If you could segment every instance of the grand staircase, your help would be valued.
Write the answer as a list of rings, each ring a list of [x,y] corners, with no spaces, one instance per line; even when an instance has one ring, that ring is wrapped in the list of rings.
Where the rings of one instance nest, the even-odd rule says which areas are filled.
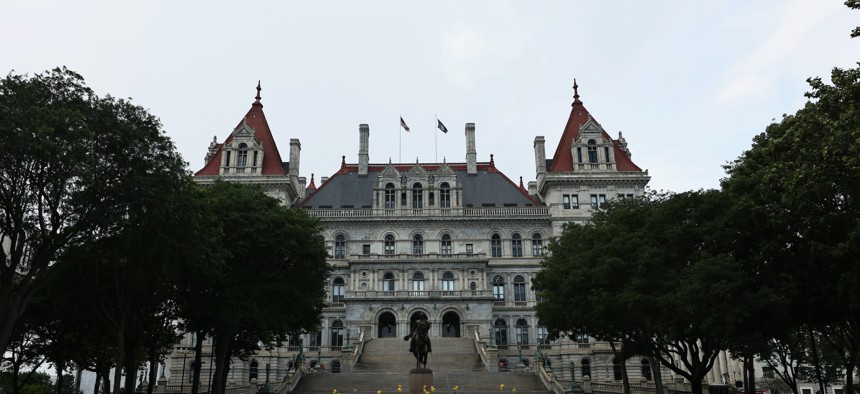
[[[321,393],[330,394],[336,389],[338,393],[376,393],[379,389],[384,393],[397,393],[397,386],[401,385],[403,393],[408,393],[409,370],[415,367],[415,359],[408,351],[408,343],[399,338],[376,338],[367,342],[362,356],[354,366],[352,373],[320,373],[304,375],[293,393]],[[468,338],[454,338],[432,337],[433,351],[428,358],[427,367],[434,371],[434,387],[437,393],[454,393],[454,387],[458,385],[458,392],[463,394],[482,393],[500,393],[500,384],[504,384],[504,392],[511,392],[515,387],[517,393],[550,393],[533,373],[512,372],[488,373],[475,350],[473,342]]]

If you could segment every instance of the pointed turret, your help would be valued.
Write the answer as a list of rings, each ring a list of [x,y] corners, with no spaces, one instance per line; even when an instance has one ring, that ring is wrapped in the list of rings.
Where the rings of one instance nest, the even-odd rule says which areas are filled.
[[[253,137],[262,147],[261,162],[260,175],[283,175],[287,173],[266,119],[261,101],[261,86],[258,80],[255,99],[249,110],[230,134],[214,153],[210,155],[204,167],[194,174],[195,176],[218,175],[226,175],[221,173],[221,167],[233,167],[236,155],[230,158],[230,163],[225,163],[226,159],[222,157],[225,146],[229,147],[238,133],[248,131],[253,132]],[[254,156],[248,156],[248,165],[253,165]]]

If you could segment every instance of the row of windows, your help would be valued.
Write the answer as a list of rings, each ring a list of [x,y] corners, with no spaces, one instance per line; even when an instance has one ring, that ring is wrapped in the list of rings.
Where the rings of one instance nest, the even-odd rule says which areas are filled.
[[[514,233],[511,238],[511,257],[523,257],[523,245],[522,236],[518,233]],[[334,250],[334,259],[343,259],[346,255],[346,241],[344,235],[340,234],[335,237]],[[531,241],[532,251],[532,256],[539,257],[545,254],[544,246],[541,234],[534,234]],[[491,238],[491,251],[492,257],[502,257],[502,242],[501,237],[498,233],[494,233]],[[443,234],[440,240],[439,254],[453,254],[452,239],[449,234]],[[417,234],[412,237],[412,254],[425,254],[424,239],[422,235]],[[391,255],[396,254],[395,241],[394,235],[389,234],[384,237],[384,254]],[[370,254],[370,245],[365,244],[363,247],[363,254]],[[468,243],[466,253],[472,253],[471,244]]]
[[[578,195],[572,194],[564,194],[562,197],[562,204],[564,209],[579,209],[579,200]],[[601,208],[606,202],[606,194],[590,194],[590,201],[592,208]],[[630,199],[634,198],[634,194],[630,193],[625,194],[620,192],[617,196],[618,200],[625,199]]]
[[[587,155],[587,159],[589,164],[598,164],[598,148],[595,139],[591,139],[587,142],[586,149]],[[578,163],[584,163],[582,151],[582,147],[577,147],[577,155]],[[604,159],[608,162],[610,157],[609,152],[609,147],[604,147]]]
[[[521,302],[526,301],[526,284],[525,277],[521,275],[516,275],[513,280],[513,289],[514,301]],[[494,300],[499,301],[505,301],[505,279],[500,275],[496,275],[492,281],[492,288]],[[332,282],[332,302],[339,303],[344,301],[344,296],[345,282],[343,278],[337,277]],[[411,291],[426,291],[425,278],[423,272],[415,272],[412,277],[411,282]],[[383,275],[382,282],[382,291],[396,291],[396,281],[393,273],[388,272]],[[453,273],[449,272],[444,272],[442,276],[442,291],[455,291],[455,278]],[[477,283],[471,282],[469,288],[473,291],[477,289]]]
[[[439,188],[439,208],[451,208],[451,194],[450,185],[446,182],[442,182]],[[412,209],[419,209],[424,208],[423,193],[423,187],[421,183],[417,182],[412,185]],[[396,197],[395,184],[389,183],[385,186],[384,199],[384,206],[387,210],[396,208]],[[407,206],[407,192],[401,192],[400,197],[400,205],[404,207]],[[428,206],[435,206],[435,196],[432,191],[428,193]]]

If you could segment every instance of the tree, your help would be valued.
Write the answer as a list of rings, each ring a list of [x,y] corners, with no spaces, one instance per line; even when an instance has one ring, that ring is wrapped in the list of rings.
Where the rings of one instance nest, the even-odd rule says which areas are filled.
[[[150,197],[140,186],[185,176],[184,166],[172,143],[161,130],[157,118],[126,100],[97,96],[86,86],[81,76],[64,67],[32,76],[11,74],[0,80],[0,146],[4,147],[0,152],[0,260],[5,263],[0,265],[0,348],[6,349],[13,331],[18,324],[30,301],[49,279],[48,268],[53,264],[61,264],[64,252],[84,243],[112,236],[123,230],[125,216],[134,208],[136,198]]]
[[[550,253],[535,281],[535,287],[545,299],[537,306],[539,319],[552,330],[564,332],[584,332],[605,340],[623,340],[643,355],[654,357],[664,366],[689,380],[694,394],[702,391],[701,381],[712,367],[718,354],[747,328],[746,321],[771,306],[772,294],[766,291],[749,291],[755,288],[742,266],[731,254],[732,228],[727,226],[723,213],[730,210],[730,202],[717,191],[700,191],[668,195],[653,195],[646,199],[616,202],[594,215],[591,222],[583,226],[568,225],[561,236],[550,244]]]
[[[807,336],[824,335],[824,344],[836,346],[846,370],[852,370],[858,359],[856,353],[860,346],[860,265],[856,264],[860,249],[860,155],[860,69],[835,69],[831,73],[831,86],[817,77],[808,80],[812,89],[807,95],[810,99],[802,109],[768,126],[765,132],[755,137],[751,148],[726,167],[728,176],[721,184],[729,197],[750,216],[758,220],[741,236],[755,241],[751,249],[756,253],[760,269],[775,280],[767,285],[782,294],[791,295],[791,306],[795,313],[792,326],[796,328],[806,327]],[[850,394],[854,390],[849,383],[844,390]],[[857,7],[858,2],[848,2],[849,6]],[[809,341],[810,345],[818,346],[816,341]],[[811,351],[817,355],[821,349]]]
[[[187,301],[196,309],[184,317],[189,325],[200,331],[209,332],[213,338],[215,363],[211,393],[224,393],[229,358],[235,355],[242,356],[257,350],[257,343],[272,344],[285,340],[288,335],[312,329],[319,323],[326,293],[326,280],[330,271],[326,261],[327,254],[319,222],[302,211],[284,207],[275,199],[267,196],[261,188],[225,182],[218,182],[204,190],[222,237],[220,240],[220,271],[210,272],[205,278],[211,283],[196,283],[197,288],[206,287],[202,294],[207,302],[200,299]]]

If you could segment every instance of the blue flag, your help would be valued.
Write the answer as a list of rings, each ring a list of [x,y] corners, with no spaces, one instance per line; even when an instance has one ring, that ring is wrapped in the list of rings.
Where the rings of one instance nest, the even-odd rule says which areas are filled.
[[[437,126],[443,133],[447,133],[448,131],[448,130],[444,124],[439,120],[437,119],[438,124]]]

